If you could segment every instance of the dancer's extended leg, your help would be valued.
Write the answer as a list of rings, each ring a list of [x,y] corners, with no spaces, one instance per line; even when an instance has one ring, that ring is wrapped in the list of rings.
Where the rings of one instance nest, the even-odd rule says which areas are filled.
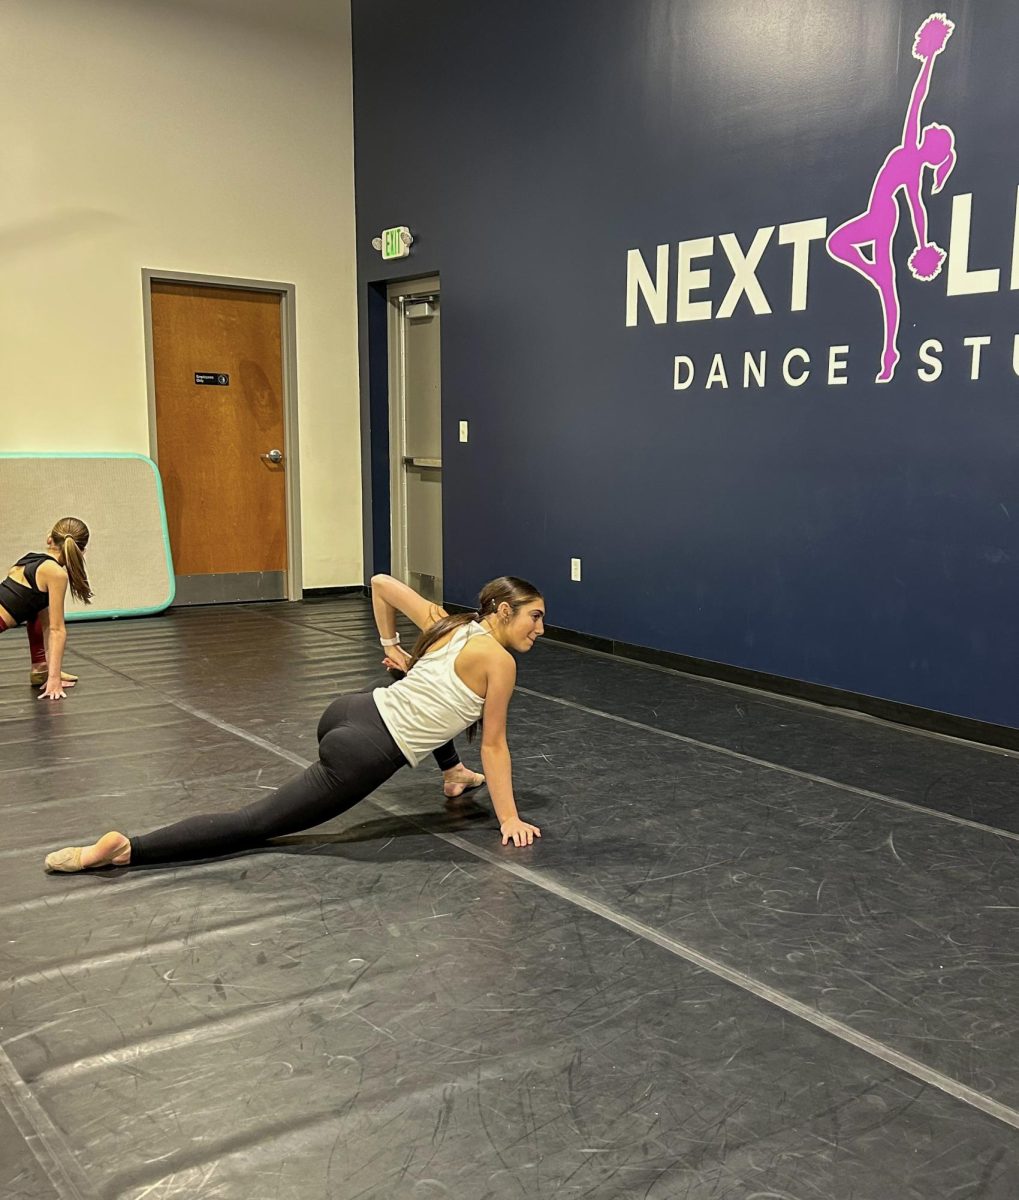
[[[128,838],[112,832],[91,847],[73,848],[47,856],[46,865],[50,870],[73,871],[114,862],[142,865],[215,857],[261,844],[269,839],[313,827],[339,815],[370,794],[407,763],[384,725],[370,695],[361,694],[342,698],[327,709],[332,727],[320,730],[319,760],[272,794],[238,810],[205,814],[188,818],[147,834]]]
[[[900,358],[897,342],[900,323],[900,307],[897,289],[895,265],[891,255],[891,246],[880,247],[875,245],[876,266],[875,283],[881,296],[884,320],[884,335],[881,370],[875,380],[880,383],[891,381]]]

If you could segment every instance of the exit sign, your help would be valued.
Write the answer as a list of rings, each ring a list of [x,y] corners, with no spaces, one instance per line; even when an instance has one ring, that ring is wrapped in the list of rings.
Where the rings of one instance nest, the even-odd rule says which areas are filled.
[[[409,243],[413,240],[410,236],[408,227],[400,226],[384,230],[382,234],[382,256],[384,260],[403,258],[409,256]],[[407,235],[405,240],[403,235]]]

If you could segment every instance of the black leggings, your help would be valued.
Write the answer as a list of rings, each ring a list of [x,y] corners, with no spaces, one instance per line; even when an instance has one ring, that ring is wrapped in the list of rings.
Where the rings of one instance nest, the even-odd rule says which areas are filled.
[[[268,839],[294,833],[330,820],[369,795],[407,763],[386,727],[370,692],[339,696],[325,711],[318,725],[319,761],[270,795],[236,811],[199,815],[131,839],[131,865],[144,865],[213,857],[262,844]]]
[[[452,740],[433,751],[433,756],[438,767],[443,771],[449,770],[460,764],[460,757]]]

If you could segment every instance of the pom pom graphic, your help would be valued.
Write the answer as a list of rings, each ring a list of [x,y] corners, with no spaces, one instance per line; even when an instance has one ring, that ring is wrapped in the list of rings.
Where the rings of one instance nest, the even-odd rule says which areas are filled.
[[[912,52],[914,57],[922,61],[930,59],[943,50],[955,27],[944,13],[932,13],[921,25],[917,31]]]
[[[946,256],[945,250],[932,243],[915,249],[908,260],[909,269],[915,278],[922,281],[930,281],[939,274]]]

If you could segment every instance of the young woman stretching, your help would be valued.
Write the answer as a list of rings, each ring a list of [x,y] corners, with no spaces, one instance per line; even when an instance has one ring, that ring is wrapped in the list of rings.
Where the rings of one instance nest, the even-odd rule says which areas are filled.
[[[484,775],[473,771],[462,763],[454,742],[451,740],[433,751],[433,758],[442,772],[444,796],[449,799],[457,798],[465,792],[481,786],[485,781]],[[383,664],[392,678],[398,680],[404,678],[411,657],[400,645],[400,634],[396,633],[392,638],[380,637],[385,653]]]
[[[44,686],[39,699],[59,700],[66,697],[65,686],[73,686],[77,680],[75,676],[62,673],[61,666],[66,643],[64,607],[68,587],[73,596],[84,603],[90,603],[92,594],[84,564],[84,555],[90,533],[83,521],[73,517],[64,517],[56,522],[46,540],[46,553],[27,553],[14,564],[0,584],[0,632],[24,623],[27,628],[31,659],[30,680],[34,686]]]
[[[375,791],[404,765],[417,766],[424,756],[483,719],[481,757],[504,844],[529,845],[541,830],[519,818],[513,795],[510,755],[506,740],[507,709],[515,685],[516,665],[510,651],[526,652],[543,633],[544,601],[532,584],[510,576],[491,581],[481,592],[478,612],[452,616],[395,579],[382,575],[372,578],[373,609],[381,638],[394,640],[397,609],[423,630],[408,664],[406,677],[386,688],[341,696],[329,705],[318,724],[319,761],[270,796],[237,811],[195,816],[145,835],[129,837],[117,831],[107,833],[91,846],[67,848],[48,855],[44,863],[50,871],[71,872],[113,864],[138,866],[213,857],[260,845],[271,838],[292,834],[332,819]]]

